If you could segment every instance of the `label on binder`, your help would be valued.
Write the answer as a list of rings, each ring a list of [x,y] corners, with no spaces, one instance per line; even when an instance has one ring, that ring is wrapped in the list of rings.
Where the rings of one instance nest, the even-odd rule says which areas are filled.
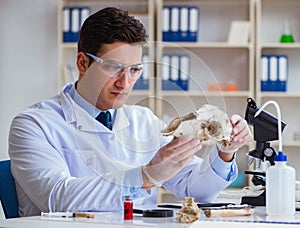
[[[270,56],[269,60],[270,72],[269,76],[270,82],[270,91],[277,91],[277,84],[278,72],[277,57],[275,56]]]
[[[171,56],[169,55],[164,55],[162,58],[162,90],[176,90],[176,83],[174,83],[171,79]]]
[[[198,12],[199,12],[198,8],[194,7],[191,7],[189,11],[189,22],[190,20],[189,29],[189,41],[193,41],[195,42],[197,41],[198,25],[198,18],[199,20]]]
[[[80,14],[81,12],[80,27],[81,27],[85,20],[89,17],[90,13],[90,9],[86,7],[85,7],[81,9]]]
[[[71,11],[72,22],[71,23],[71,30],[74,34],[75,33],[79,32],[80,27],[79,14],[79,9],[77,8],[73,8]]]
[[[268,56],[262,56],[261,59],[261,91],[267,91],[269,90],[268,86],[269,82],[268,84],[269,76],[269,63]]]
[[[63,18],[63,42],[71,42],[72,39],[71,28],[70,22],[71,18],[71,13],[69,8],[67,7],[63,9],[63,16],[62,14]]]
[[[278,77],[278,91],[286,91],[286,87],[288,75],[288,60],[287,56],[283,55],[282,55],[278,57],[278,65],[279,70]]]
[[[69,8],[64,8],[63,11],[63,32],[69,32],[70,28],[70,12]]]
[[[170,11],[169,7],[164,7],[163,9],[163,13],[162,17],[163,21],[162,27],[163,37],[162,36],[163,41],[169,41],[170,39]]]
[[[169,68],[170,70],[170,57],[166,55],[165,54],[162,58],[162,79],[164,80],[168,80],[170,75]]]
[[[188,8],[186,7],[182,7],[180,10],[180,41],[188,41],[188,36],[187,38],[188,34],[187,35],[188,27]]]
[[[189,60],[188,56],[181,56],[180,59],[180,79],[178,80],[178,84],[184,91],[188,90],[189,76]]]
[[[171,77],[170,75],[171,80],[176,82],[179,78],[179,57],[177,56],[172,56],[171,59]]]
[[[144,54],[146,55],[143,55],[142,60],[144,68],[144,69],[142,74],[136,82],[133,88],[135,90],[148,90],[149,88],[149,79],[150,73],[149,62],[149,58],[148,54]]]
[[[177,7],[172,7],[171,12],[171,28],[172,36],[171,40],[174,41],[178,41],[180,40],[179,33],[179,8]]]

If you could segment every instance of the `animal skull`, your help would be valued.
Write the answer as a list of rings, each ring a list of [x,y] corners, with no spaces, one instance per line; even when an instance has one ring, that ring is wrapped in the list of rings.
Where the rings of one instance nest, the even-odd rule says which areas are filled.
[[[178,117],[172,120],[166,128],[161,131],[165,136],[173,135],[177,137],[183,135],[191,135],[195,138],[199,138],[201,142],[202,141],[206,141],[212,138],[221,143],[227,148],[231,144],[232,136],[233,138],[232,132],[233,128],[227,114],[214,105],[206,104],[199,109],[197,109],[195,113],[190,113],[184,116]]]

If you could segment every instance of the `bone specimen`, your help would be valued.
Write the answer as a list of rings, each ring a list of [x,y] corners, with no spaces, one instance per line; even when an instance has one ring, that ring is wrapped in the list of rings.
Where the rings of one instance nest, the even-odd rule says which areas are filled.
[[[166,128],[161,131],[165,136],[173,135],[177,137],[183,135],[191,135],[195,138],[199,138],[201,142],[202,141],[206,141],[212,138],[221,143],[226,147],[230,145],[232,138],[232,126],[228,117],[227,114],[217,107],[209,104],[204,104],[201,108],[197,109],[194,113],[190,113],[184,116],[178,117],[172,120]]]
[[[181,223],[190,223],[196,221],[200,216],[201,210],[194,201],[194,198],[192,197],[185,197],[184,202],[183,200],[183,205],[180,210],[176,215],[176,219]]]

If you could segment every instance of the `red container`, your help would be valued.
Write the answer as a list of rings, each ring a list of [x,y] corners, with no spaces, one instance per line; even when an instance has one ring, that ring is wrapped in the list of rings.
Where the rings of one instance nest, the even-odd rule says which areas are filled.
[[[133,220],[133,205],[132,198],[128,197],[125,197],[124,206],[124,220]]]

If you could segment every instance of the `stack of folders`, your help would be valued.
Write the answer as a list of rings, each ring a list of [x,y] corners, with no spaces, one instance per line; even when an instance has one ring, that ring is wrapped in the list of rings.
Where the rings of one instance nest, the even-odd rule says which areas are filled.
[[[187,91],[189,88],[189,84],[190,64],[190,60],[189,56],[185,55],[163,55],[162,60],[162,73],[161,71],[162,77],[162,90],[183,90]]]
[[[162,24],[163,32],[163,41],[187,42],[197,42],[198,33],[199,17],[199,11],[198,7],[194,6],[163,6],[163,26]]]
[[[64,7],[63,10],[63,42],[77,42],[79,37],[79,32],[82,25],[85,20],[90,14],[90,12],[91,12],[89,7]]]
[[[262,55],[261,58],[261,91],[286,91],[287,86],[288,70],[288,57],[285,55]]]
[[[147,90],[149,89],[149,85],[150,69],[149,55],[148,54],[144,54],[146,55],[143,55],[142,60],[144,67],[144,69],[142,74],[138,80],[136,82],[133,88],[135,90]]]

